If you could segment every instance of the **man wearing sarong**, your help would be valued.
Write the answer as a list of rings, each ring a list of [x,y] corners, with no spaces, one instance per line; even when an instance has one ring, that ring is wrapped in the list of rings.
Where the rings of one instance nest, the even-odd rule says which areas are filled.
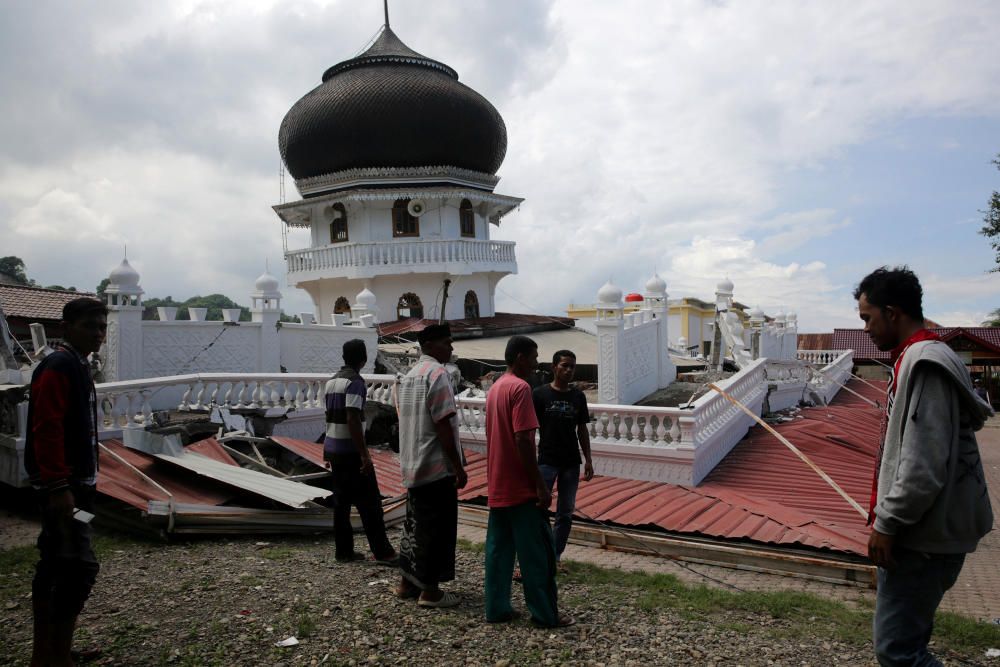
[[[414,366],[399,382],[397,399],[399,415],[400,439],[399,455],[403,484],[407,489],[406,515],[400,545],[401,581],[395,592],[399,598],[416,598],[419,606],[434,608],[454,607],[460,603],[460,598],[452,593],[440,590],[439,583],[455,579],[455,554],[457,535],[458,490],[465,486],[467,479],[459,437],[456,402],[445,364],[452,358],[452,342],[449,324],[427,326],[418,335],[422,355]]]

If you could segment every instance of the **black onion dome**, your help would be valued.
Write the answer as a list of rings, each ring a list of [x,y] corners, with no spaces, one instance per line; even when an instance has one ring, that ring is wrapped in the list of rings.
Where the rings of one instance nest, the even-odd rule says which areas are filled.
[[[447,166],[494,174],[500,166],[506,153],[506,129],[499,112],[482,96],[460,82],[454,69],[408,49],[387,26],[372,46],[361,55],[332,66],[323,74],[323,83],[300,99],[286,114],[279,132],[279,149],[289,172],[297,180],[355,168],[389,167],[400,168]]]

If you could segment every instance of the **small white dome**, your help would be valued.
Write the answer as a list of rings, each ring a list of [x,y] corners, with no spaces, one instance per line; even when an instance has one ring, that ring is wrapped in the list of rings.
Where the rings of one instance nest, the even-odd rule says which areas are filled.
[[[370,310],[374,308],[376,301],[376,297],[374,293],[367,288],[365,288],[355,296],[355,303],[358,305],[362,305]]]
[[[797,320],[797,314],[794,312],[789,312],[787,315],[787,321],[790,322],[796,322]]]
[[[750,318],[757,320],[763,320],[765,317],[764,311],[758,305],[751,310],[749,314]]]
[[[112,271],[109,276],[109,285],[128,288],[133,288],[138,287],[140,278],[138,273],[129,263],[127,259],[123,258],[121,264]]]
[[[782,323],[786,322],[787,318],[786,314],[782,311],[780,311],[774,318],[776,322],[778,322]]]
[[[255,282],[255,287],[258,292],[274,292],[278,291],[279,283],[277,279],[267,271],[259,276]]]
[[[734,285],[732,281],[727,277],[717,284],[716,288],[716,292],[731,294],[734,289]]]
[[[657,274],[656,273],[645,283],[645,289],[647,293],[658,294],[665,292],[667,287],[666,282]]]
[[[620,305],[622,297],[622,290],[609,281],[600,288],[597,294],[597,299],[600,304],[609,305]]]

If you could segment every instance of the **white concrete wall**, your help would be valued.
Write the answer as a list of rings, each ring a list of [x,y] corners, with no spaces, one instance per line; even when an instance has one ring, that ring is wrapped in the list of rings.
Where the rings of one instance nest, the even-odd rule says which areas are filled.
[[[124,326],[113,318],[115,326],[109,328],[108,337],[102,352],[106,381],[111,382],[196,373],[278,373],[283,366],[289,372],[330,373],[342,367],[341,349],[345,341],[355,338],[363,339],[369,352],[369,362],[364,371],[372,372],[377,346],[377,332],[373,327],[284,324],[276,327],[274,322],[242,322],[238,323],[173,321],[127,321]],[[123,313],[133,320],[139,313]]]
[[[357,294],[367,286],[376,295],[376,314],[378,322],[389,322],[397,319],[397,302],[405,292],[412,292],[420,298],[426,318],[438,318],[444,274],[409,274],[394,276],[384,276],[368,280],[326,279],[318,284],[318,308],[322,323],[330,322],[329,313],[333,312],[337,297],[344,296],[353,305]],[[493,296],[496,283],[502,277],[495,274],[479,273],[466,276],[451,276],[445,319],[464,319],[464,300],[466,292],[470,290],[476,292],[479,302],[480,317],[489,317],[495,314]]]

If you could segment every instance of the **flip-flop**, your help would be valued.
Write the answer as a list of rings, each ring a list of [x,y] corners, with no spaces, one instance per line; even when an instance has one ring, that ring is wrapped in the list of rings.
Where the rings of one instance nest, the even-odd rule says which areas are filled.
[[[395,596],[400,599],[411,599],[418,598],[421,591],[416,588],[407,588],[405,589],[398,586],[393,591]]]
[[[420,599],[417,602],[418,606],[429,608],[448,608],[458,606],[461,601],[459,597],[449,592],[444,592],[441,598],[435,601]]]
[[[400,559],[398,554],[394,554],[390,557],[386,558],[373,558],[373,560],[376,564],[389,567],[399,567]]]

